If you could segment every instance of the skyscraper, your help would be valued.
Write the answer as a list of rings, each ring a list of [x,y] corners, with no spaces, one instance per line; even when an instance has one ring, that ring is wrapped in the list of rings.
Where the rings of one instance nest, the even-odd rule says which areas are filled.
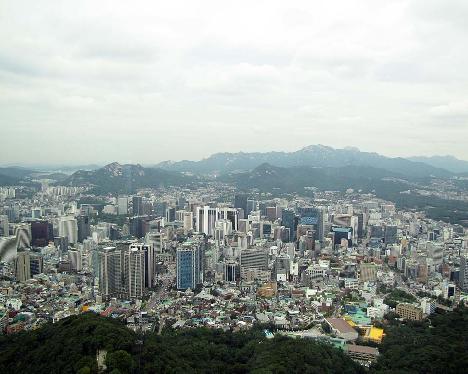
[[[127,290],[129,298],[142,298],[145,288],[145,280],[146,276],[145,267],[145,253],[137,247],[133,247],[124,253],[124,278],[126,285]]]
[[[123,260],[122,252],[114,247],[106,247],[98,252],[99,270],[99,288],[103,297],[107,298],[111,296],[117,296],[124,292],[125,286],[123,283]]]
[[[191,289],[195,289],[197,285],[201,283],[201,274],[202,268],[200,252],[200,247],[198,243],[188,242],[177,248],[176,255],[177,283],[177,289],[184,290],[189,288]]]
[[[133,216],[136,216],[143,215],[143,200],[141,196],[133,196],[132,201],[133,212]]]
[[[235,195],[234,202],[234,208],[243,210],[243,217],[239,217],[242,219],[242,218],[246,218],[248,214],[247,209],[247,197],[246,195],[242,195],[238,194],[240,195]]]
[[[90,224],[89,217],[84,215],[77,217],[77,222],[78,232],[77,230],[78,236],[78,243],[82,243],[84,239],[88,238],[90,235]]]
[[[296,231],[297,229],[297,219],[295,214],[294,211],[285,209],[282,213],[282,224],[284,227],[289,229],[289,237],[290,235],[289,241],[295,241],[297,233]]]
[[[24,282],[27,280],[31,278],[30,258],[30,254],[29,251],[18,252],[16,259],[15,260],[15,276],[18,282]]]
[[[209,236],[213,236],[214,231],[215,223],[218,218],[218,213],[217,208],[213,208],[209,206],[205,206],[203,207],[197,207],[196,214],[196,230],[201,233],[204,233]]]
[[[118,209],[118,214],[121,215],[127,215],[128,213],[128,197],[126,196],[120,196],[122,197],[118,197],[117,201]]]
[[[78,228],[76,219],[72,216],[64,216],[60,218],[59,223],[59,236],[67,238],[69,243],[74,244],[78,243]]]

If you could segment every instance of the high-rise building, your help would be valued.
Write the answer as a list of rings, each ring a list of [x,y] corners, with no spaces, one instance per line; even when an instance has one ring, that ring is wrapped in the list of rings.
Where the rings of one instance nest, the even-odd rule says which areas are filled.
[[[68,243],[72,244],[76,244],[78,241],[78,229],[77,222],[74,216],[65,216],[60,218],[59,223],[59,236],[68,238]]]
[[[241,251],[240,264],[241,268],[256,268],[262,270],[268,270],[268,254],[266,250],[262,249],[246,249]]]
[[[121,196],[117,198],[118,215],[127,215],[128,213],[128,197],[126,196]]]
[[[290,237],[288,241],[295,241],[296,239],[297,231],[296,233],[297,225],[298,221],[294,211],[285,209],[282,213],[282,224],[284,227],[289,229],[289,231]]]
[[[460,288],[464,291],[468,291],[468,260],[466,256],[462,255],[460,258],[460,265],[459,280],[459,284]]]
[[[24,282],[27,280],[31,278],[30,258],[30,254],[29,251],[25,251],[21,252],[18,252],[17,256],[15,260],[15,276],[18,282]]]
[[[397,241],[397,226],[387,225],[385,226],[384,237],[384,243],[388,245],[389,244],[395,244]]]
[[[69,250],[68,253],[68,257],[70,264],[71,270],[76,271],[78,271],[77,272],[82,270],[82,256],[81,251],[75,250]]]
[[[314,225],[317,236],[317,239],[321,242],[323,242],[324,236],[324,216],[323,209],[314,207],[301,207],[297,209],[300,216],[300,223],[307,225]]]
[[[14,229],[14,234],[16,235],[17,241],[17,249],[19,250],[29,248],[31,244],[31,227],[29,224],[23,223],[22,224],[18,224]]]
[[[9,236],[9,223],[8,216],[4,215],[0,215],[0,237],[3,236]]]
[[[145,252],[138,249],[138,247],[133,247],[124,253],[124,279],[126,286],[127,291],[130,298],[142,298],[145,290],[145,280],[146,276],[145,267]]]
[[[88,238],[90,235],[90,224],[89,217],[84,215],[82,215],[77,217],[77,222],[78,232],[77,230],[78,238],[78,243],[82,243],[84,239]]]
[[[177,248],[176,255],[177,283],[177,289],[182,290],[189,289],[187,288],[194,289],[202,282],[202,278],[201,274],[202,270],[202,266],[200,252],[200,247],[198,243],[186,242]]]
[[[133,216],[139,216],[144,214],[143,209],[143,198],[140,196],[133,196],[132,201],[133,212]]]
[[[209,236],[213,236],[214,232],[215,223],[218,218],[218,213],[217,208],[213,208],[209,206],[205,206],[203,207],[197,207],[196,214],[196,229],[198,233],[204,233]]]
[[[243,213],[243,217],[240,217],[241,219],[246,218],[249,212],[247,212],[247,196],[245,195],[235,195],[234,204],[234,208],[238,209],[242,209]]]
[[[125,292],[125,284],[123,284],[124,275],[123,272],[123,258],[122,251],[117,249],[114,247],[106,247],[98,252],[99,270],[99,288],[103,297],[107,298],[113,296],[117,296]]]
[[[50,226],[51,224],[47,221],[32,221],[31,224],[31,242],[32,246],[38,247],[42,247],[46,246],[51,238],[49,235],[50,233]]]
[[[229,220],[232,224],[232,229],[234,230],[238,230],[238,227],[239,213],[237,209],[233,208],[225,207],[221,207],[223,208],[218,208],[218,219]]]
[[[31,276],[37,275],[42,273],[43,271],[43,258],[41,254],[31,252],[30,255],[30,270]]]
[[[155,264],[154,263],[154,247],[152,243],[147,244],[139,243],[135,243],[130,245],[129,252],[136,251],[143,253],[144,265],[144,275],[143,279],[144,283],[144,287],[148,288],[152,287],[153,283],[154,271]]]

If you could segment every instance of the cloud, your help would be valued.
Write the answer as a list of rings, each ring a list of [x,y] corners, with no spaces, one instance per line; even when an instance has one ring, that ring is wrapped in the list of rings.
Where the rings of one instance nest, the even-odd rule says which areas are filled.
[[[353,145],[362,149],[392,155],[451,153],[468,160],[468,152],[458,139],[467,139],[468,53],[466,49],[468,8],[465,1],[399,0],[390,2],[382,0],[332,0],[328,2],[292,1],[149,1],[50,1],[43,3],[20,0],[3,1],[0,17],[0,54],[0,129],[4,142],[0,150],[0,161],[25,163],[40,156],[43,162],[102,162],[131,159],[136,162],[151,163],[166,159],[199,159],[217,151],[293,150],[315,142],[341,147]],[[23,148],[17,153],[20,138]]]

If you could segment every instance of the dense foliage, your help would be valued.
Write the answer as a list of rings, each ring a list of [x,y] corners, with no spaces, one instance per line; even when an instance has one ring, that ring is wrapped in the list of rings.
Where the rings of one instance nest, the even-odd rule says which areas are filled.
[[[303,339],[294,339],[278,336],[273,339],[266,339],[260,328],[238,333],[204,329],[184,330],[180,331],[164,330],[162,335],[151,334],[141,337],[129,330],[120,322],[90,313],[65,319],[56,324],[49,324],[35,331],[0,337],[0,373],[96,373],[98,369],[96,357],[97,350],[104,350],[108,353],[103,363],[107,365],[106,373],[248,373],[462,373],[468,365],[468,354],[466,350],[468,343],[468,308],[458,308],[454,312],[435,315],[425,322],[409,322],[401,323],[395,320],[386,327],[386,336],[380,348],[381,354],[376,364],[369,369],[365,369],[352,361],[341,351],[330,346]]]
[[[452,312],[435,315],[425,322],[407,322],[403,324],[395,323],[386,328],[386,335],[380,348],[381,354],[377,363],[372,369],[376,373],[465,373],[468,366],[468,354],[467,350],[468,344],[468,308],[459,308]]]
[[[306,340],[296,340],[284,337],[267,340],[261,330],[253,330],[243,333],[235,333],[204,329],[187,330],[179,332],[168,330],[162,335],[150,334],[140,338],[118,322],[89,313],[78,317],[71,317],[56,324],[46,326],[36,331],[0,338],[0,373],[97,373],[96,353],[99,348],[107,351],[106,363],[108,372],[117,373],[139,372],[154,373],[208,372],[215,373],[287,373],[291,372],[312,373],[358,373],[363,372],[362,368],[353,362],[341,351],[330,346]]]

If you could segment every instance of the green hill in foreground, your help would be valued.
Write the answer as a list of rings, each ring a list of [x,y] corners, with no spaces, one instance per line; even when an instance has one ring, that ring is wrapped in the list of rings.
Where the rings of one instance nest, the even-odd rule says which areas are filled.
[[[369,369],[362,368],[339,350],[327,345],[308,340],[279,337],[270,340],[265,338],[261,330],[257,329],[241,333],[224,332],[216,330],[198,329],[178,331],[167,330],[161,335],[151,334],[139,337],[119,322],[90,313],[65,319],[56,324],[49,324],[35,331],[0,337],[0,373],[97,373],[96,351],[107,350],[106,364],[108,373],[251,373],[462,373],[468,365],[467,347],[468,313],[466,308],[458,308],[455,312],[433,316],[429,321],[403,324],[394,321],[387,329],[387,334],[380,349],[382,353],[377,363]]]

